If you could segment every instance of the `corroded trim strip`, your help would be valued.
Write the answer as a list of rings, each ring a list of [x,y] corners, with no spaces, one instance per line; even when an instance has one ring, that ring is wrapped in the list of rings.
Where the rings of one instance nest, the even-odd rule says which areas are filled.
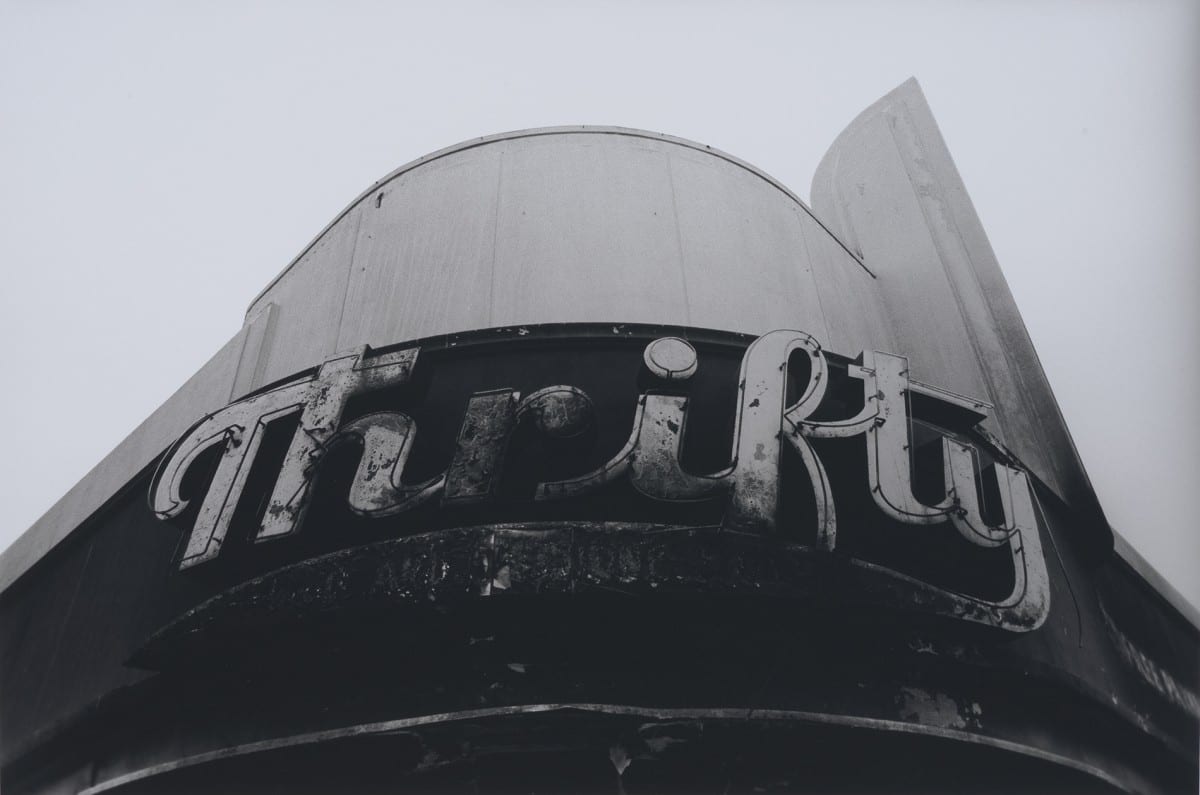
[[[444,723],[512,715],[572,711],[577,711],[660,720],[688,720],[705,719],[730,720],[787,721],[870,729],[878,731],[914,734],[971,743],[1019,754],[1079,771],[1124,792],[1134,792],[1128,786],[1100,768],[1057,754],[1012,741],[956,730],[886,719],[869,718],[801,710],[706,708],[660,708],[625,705],[567,702],[496,707],[435,714],[348,726],[327,730],[288,736],[223,748],[148,767],[110,779],[83,790],[79,795],[96,795],[136,782],[179,770],[225,759],[282,749],[368,735],[382,734]]]

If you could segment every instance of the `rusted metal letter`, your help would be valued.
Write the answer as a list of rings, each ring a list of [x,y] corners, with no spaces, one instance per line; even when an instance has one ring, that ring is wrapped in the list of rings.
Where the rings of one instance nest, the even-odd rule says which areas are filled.
[[[354,394],[409,380],[417,357],[417,349],[409,349],[365,359],[366,348],[325,361],[316,375],[239,401],[204,418],[166,453],[150,487],[150,507],[160,519],[178,516],[188,505],[179,492],[183,475],[198,455],[220,444],[223,452],[190,535],[179,568],[188,568],[217,556],[263,437],[265,426],[274,421],[299,412],[300,421],[287,452],[257,537],[261,539],[290,534],[298,527],[307,502],[311,476],[339,422],[346,402]]]
[[[830,485],[824,467],[806,439],[800,434],[789,431],[804,421],[821,404],[828,381],[828,366],[819,342],[808,334],[792,330],[777,330],[764,335],[751,344],[743,358],[740,385],[740,400],[733,443],[734,487],[725,526],[740,531],[774,534],[779,497],[779,470],[785,438],[799,455],[809,475],[817,509],[817,547],[832,550],[836,540],[836,518]],[[788,362],[792,352],[804,350],[810,358],[811,375],[802,393],[793,405],[786,406]]]
[[[732,467],[711,475],[696,475],[685,472],[679,462],[687,401],[684,397],[652,393],[640,396],[635,412],[632,430],[627,442],[615,456],[599,468],[576,478],[539,484],[535,499],[543,500],[558,499],[589,492],[627,473],[634,488],[649,497],[671,501],[682,501],[703,499],[728,487]],[[691,345],[677,338],[663,338],[647,344],[644,356],[649,371],[667,380],[685,381],[697,370],[696,354]]]
[[[684,471],[681,464],[681,453],[686,422],[687,398],[660,394],[647,394],[639,401],[639,416],[635,423],[637,435],[630,458],[630,481],[636,490],[653,498],[675,501],[700,500],[730,488],[733,466],[709,475],[696,475]]]
[[[869,485],[874,502],[887,515],[905,524],[933,524],[950,520],[965,539],[981,546],[992,547],[1003,545],[1020,528],[1014,519],[1014,471],[1003,466],[994,468],[1006,519],[1000,525],[990,526],[983,520],[975,480],[975,452],[973,448],[949,438],[942,439],[946,498],[934,505],[922,504],[913,494],[909,400],[909,391],[919,391],[935,399],[980,408],[987,404],[968,400],[936,388],[910,382],[906,358],[884,353],[864,351],[860,356],[861,365],[849,367],[849,374],[863,382],[864,408],[857,416],[843,421],[819,422],[798,418],[789,413],[787,418],[799,435],[815,438],[844,437],[864,434],[866,439]]]
[[[785,418],[794,426],[794,437],[826,438],[866,436],[869,486],[875,503],[887,515],[903,523],[923,525],[950,521],[966,540],[983,547],[1009,546],[1014,570],[1014,583],[1010,596],[998,601],[982,600],[913,581],[922,605],[935,611],[1015,631],[1030,631],[1043,623],[1049,612],[1049,582],[1027,474],[998,463],[983,475],[996,478],[1004,518],[996,525],[988,525],[982,517],[981,502],[975,479],[976,450],[947,436],[942,438],[945,499],[934,505],[923,504],[913,495],[909,399],[912,391],[977,412],[987,404],[908,380],[906,358],[878,352],[863,352],[860,366],[851,366],[848,373],[864,383],[864,409],[856,416],[842,421],[816,422],[788,413]]]
[[[473,394],[470,400],[458,436],[454,457],[447,472],[443,504],[457,504],[481,501],[492,496],[498,483],[510,439],[517,422],[517,404],[521,394],[509,388]]]
[[[440,492],[445,482],[445,474],[414,486],[403,485],[402,474],[410,454],[417,430],[415,422],[406,414],[395,412],[378,412],[360,418],[342,427],[330,442],[330,447],[342,440],[356,439],[361,441],[363,453],[350,488],[348,499],[349,507],[358,514],[370,517],[390,516],[416,507]]]

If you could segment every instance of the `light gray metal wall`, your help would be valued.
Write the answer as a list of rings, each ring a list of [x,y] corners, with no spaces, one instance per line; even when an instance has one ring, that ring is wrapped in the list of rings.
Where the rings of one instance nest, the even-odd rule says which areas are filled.
[[[995,409],[987,426],[1030,470],[1075,508],[1089,512],[1096,520],[1096,532],[1107,541],[1107,525],[1009,289],[982,226],[917,81],[911,79],[862,112],[833,143],[814,175],[811,196],[816,213],[872,268],[885,307],[886,345],[910,357],[913,378],[993,402]]]
[[[830,324],[821,302],[830,285],[858,296],[871,290],[869,273],[819,225],[804,205],[764,175],[735,160],[695,144],[632,130],[574,128],[513,133],[449,149],[398,170],[354,203],[250,306],[250,316],[269,303],[279,309],[265,379],[283,377],[336,351],[363,344],[377,345],[470,329],[551,322],[666,323],[757,333],[785,327],[803,328],[829,341]]]

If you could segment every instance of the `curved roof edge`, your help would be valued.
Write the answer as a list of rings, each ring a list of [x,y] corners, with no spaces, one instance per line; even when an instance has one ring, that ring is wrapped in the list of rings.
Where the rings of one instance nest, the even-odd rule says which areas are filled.
[[[814,172],[810,185],[810,201],[813,206],[818,204],[817,195],[823,195],[832,184],[831,173],[836,166],[844,146],[844,141],[858,129],[865,121],[878,113],[880,109],[894,104],[899,97],[906,95],[916,95],[923,103],[928,104],[919,83],[915,77],[910,77],[858,113],[851,121],[847,123],[830,144]],[[841,239],[846,235],[847,229],[835,229],[830,231]],[[861,254],[855,252],[857,259],[862,260]]]
[[[1195,629],[1200,631],[1200,608],[1194,605],[1179,591],[1118,532],[1114,529],[1112,533],[1114,541],[1114,554],[1144,581],[1147,586]]]
[[[374,182],[347,205],[294,257],[292,261],[257,294],[248,307],[246,317],[251,316],[266,295],[332,228],[356,206],[389,182],[417,168],[454,154],[508,140],[536,137],[581,134],[629,136],[664,142],[717,157],[758,177],[786,195],[837,241],[840,246],[869,274],[871,273],[860,256],[849,247],[834,230],[813,212],[812,208],[781,182],[758,167],[714,147],[672,135],[633,128],[595,125],[569,125],[516,130],[470,139],[433,152],[404,164]]]

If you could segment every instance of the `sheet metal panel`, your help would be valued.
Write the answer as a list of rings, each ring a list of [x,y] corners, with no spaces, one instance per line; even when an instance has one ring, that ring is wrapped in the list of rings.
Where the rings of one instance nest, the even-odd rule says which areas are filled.
[[[477,326],[579,321],[687,323],[688,311],[684,292],[668,160],[663,144],[637,137],[583,134],[522,139],[506,144],[495,255],[492,321]]]
[[[235,399],[240,399],[264,384],[265,369],[274,334],[277,309],[274,304],[267,303],[252,317],[247,319],[244,329],[244,341],[237,369],[231,397]]]
[[[801,328],[825,339],[827,326],[812,271],[813,265],[804,244],[802,222],[812,220],[796,203],[753,174],[705,154],[678,148],[671,156],[671,175],[686,282],[686,300],[693,325],[758,334],[779,328]],[[862,271],[856,262],[851,261],[837,265]]]
[[[380,187],[359,204],[357,239],[338,340],[338,351],[362,344],[378,345],[490,324],[493,248],[496,235],[496,211],[503,145],[469,149],[458,156],[434,161]]]
[[[911,79],[867,109],[846,128],[824,157],[813,180],[811,199],[818,213],[840,237],[861,250],[865,263],[879,276],[880,292],[900,349],[922,353],[914,365],[913,377],[991,401],[996,406],[994,424],[1004,442],[1033,472],[1073,506],[1100,518],[1100,509],[1000,268],[919,86]]]
[[[891,331],[892,352],[921,353],[914,357],[912,378],[964,394],[991,399],[974,351],[964,338],[966,332],[954,292],[944,275],[937,242],[926,225],[920,204],[903,169],[879,168],[879,163],[894,159],[894,148],[885,118],[873,118],[847,130],[835,146],[857,146],[854,157],[842,155],[832,190],[868,266],[877,277],[882,313]],[[815,184],[812,196],[825,198]],[[823,204],[822,215],[835,215]]]
[[[884,314],[882,300],[879,294],[879,281],[860,265],[846,249],[814,219],[806,214],[800,216],[804,247],[812,266],[815,287],[827,325],[827,345],[831,349],[853,356],[864,350],[900,351],[899,347]]]
[[[801,202],[769,178],[734,159],[690,143],[628,130],[570,128],[509,134],[457,147],[401,168],[358,199],[252,304],[252,314],[266,301],[280,306],[267,380],[315,359],[312,352],[328,342],[328,317],[338,316],[337,351],[365,343],[375,345],[485,327],[552,322],[656,322],[756,333],[780,327],[826,328],[804,234],[831,238]],[[821,266],[863,270],[844,252]],[[334,307],[347,261],[350,265],[343,306]]]
[[[276,306],[271,345],[263,351],[267,359],[262,367],[262,381],[255,386],[288,376],[322,361],[336,349],[359,222],[364,209],[361,203],[338,221],[293,264],[286,279],[280,280],[271,288],[269,302]]]

